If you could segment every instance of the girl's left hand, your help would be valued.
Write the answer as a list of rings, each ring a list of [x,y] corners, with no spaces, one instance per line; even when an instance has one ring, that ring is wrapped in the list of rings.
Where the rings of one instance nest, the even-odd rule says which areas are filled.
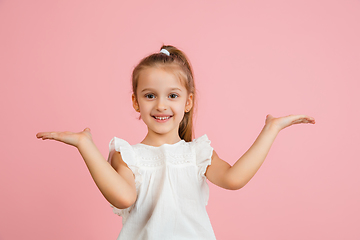
[[[305,115],[291,115],[283,117],[275,118],[271,115],[267,115],[267,117],[265,123],[266,126],[270,126],[275,128],[279,131],[294,124],[306,123],[315,124],[315,119],[309,116]]]

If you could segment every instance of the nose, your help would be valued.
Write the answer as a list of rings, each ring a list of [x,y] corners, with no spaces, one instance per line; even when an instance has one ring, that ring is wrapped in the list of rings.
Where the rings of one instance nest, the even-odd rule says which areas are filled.
[[[162,111],[167,110],[167,108],[166,99],[162,98],[158,98],[158,99],[157,103],[156,108],[158,111]]]

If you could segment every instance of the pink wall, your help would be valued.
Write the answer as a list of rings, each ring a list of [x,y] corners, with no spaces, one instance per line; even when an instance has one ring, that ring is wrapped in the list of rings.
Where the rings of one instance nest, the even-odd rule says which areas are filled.
[[[360,2],[355,0],[341,1],[280,1],[231,1],[227,3],[216,1],[94,1],[77,0],[73,1],[30,1],[2,0],[0,4],[0,50],[1,108],[0,215],[0,239],[116,239],[121,227],[121,218],[113,214],[108,204],[97,189],[76,149],[54,142],[36,140],[35,135],[38,131],[59,130],[79,131],[88,126],[92,129],[94,139],[103,154],[107,155],[109,140],[115,135],[135,144],[143,139],[146,129],[131,106],[130,74],[135,64],[144,56],[158,50],[162,43],[172,44],[184,50],[190,58],[194,67],[199,94],[196,136],[207,133],[215,149],[222,158],[232,163],[246,151],[262,128],[266,114],[270,113],[276,116],[302,112],[316,118],[317,124],[290,127],[281,132],[262,168],[246,187],[239,191],[227,191],[212,185],[208,210],[218,239],[280,240],[285,239],[359,239],[360,203],[359,150],[360,28]]]

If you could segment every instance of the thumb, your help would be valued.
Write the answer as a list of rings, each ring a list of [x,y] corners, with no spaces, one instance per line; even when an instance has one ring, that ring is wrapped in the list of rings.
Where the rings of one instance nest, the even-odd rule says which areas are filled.
[[[265,124],[266,124],[274,118],[271,114],[268,114],[266,117]]]
[[[266,117],[266,120],[271,120],[269,119],[275,118],[270,114],[269,113]]]
[[[86,128],[82,131],[86,131],[90,132],[91,131],[89,127]]]

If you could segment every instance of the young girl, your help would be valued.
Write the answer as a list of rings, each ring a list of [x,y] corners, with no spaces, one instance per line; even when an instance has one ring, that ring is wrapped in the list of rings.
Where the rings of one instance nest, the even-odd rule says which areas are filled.
[[[279,131],[294,124],[303,123],[315,123],[314,119],[305,115],[293,115],[279,118],[275,118],[270,115],[266,117],[265,125],[257,139],[247,152],[232,166],[220,158],[212,148],[206,135],[193,140],[192,121],[196,96],[192,68],[184,53],[172,46],[162,46],[161,50],[143,59],[135,68],[132,75],[133,94],[132,98],[133,106],[147,126],[148,133],[140,144],[130,145],[124,140],[114,137],[110,143],[110,154],[107,162],[93,143],[89,127],[80,133],[64,132],[41,132],[37,134],[37,138],[57,140],[76,147],[82,156],[96,184],[103,195],[110,203],[115,213],[123,217],[123,226],[118,239],[152,239],[156,240],[169,239],[207,239],[216,239],[205,208],[209,194],[206,179],[222,188],[236,190],[242,188],[254,175],[260,167]]]

